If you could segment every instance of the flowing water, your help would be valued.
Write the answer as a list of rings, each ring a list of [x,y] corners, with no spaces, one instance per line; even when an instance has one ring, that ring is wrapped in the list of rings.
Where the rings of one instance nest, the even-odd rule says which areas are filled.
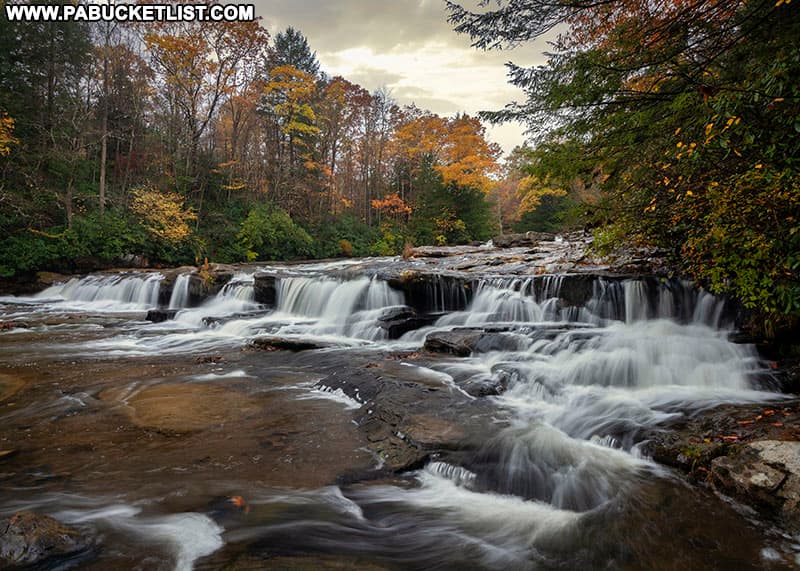
[[[276,273],[274,308],[256,302],[256,273],[275,269],[263,268],[237,274],[215,295],[196,307],[189,307],[189,274],[178,275],[167,306],[178,311],[173,319],[158,324],[144,321],[146,310],[157,307],[162,274],[111,274],[74,279],[28,298],[0,298],[0,320],[25,326],[0,332],[0,448],[14,451],[0,462],[0,517],[24,509],[47,513],[90,534],[94,548],[77,564],[90,569],[292,568],[421,569],[783,569],[794,561],[794,542],[701,488],[693,488],[642,452],[648,435],[678,418],[723,404],[766,403],[782,400],[753,347],[733,343],[723,301],[682,282],[596,279],[587,302],[577,307],[564,302],[562,276],[477,278],[471,294],[454,281],[436,278],[427,284],[427,310],[442,315],[432,324],[391,340],[380,320],[412,300],[374,275],[342,275],[343,264],[308,264]],[[363,412],[381,400],[315,385],[330,374],[356,375],[374,369],[381,379],[447,395],[455,409],[482,398],[493,412],[480,442],[398,474],[387,472],[358,424]],[[468,358],[426,354],[421,351],[427,335],[466,328],[487,332]],[[323,349],[300,353],[248,350],[250,340],[263,335],[322,343]],[[499,396],[477,397],[466,389],[478,383],[505,387]]]

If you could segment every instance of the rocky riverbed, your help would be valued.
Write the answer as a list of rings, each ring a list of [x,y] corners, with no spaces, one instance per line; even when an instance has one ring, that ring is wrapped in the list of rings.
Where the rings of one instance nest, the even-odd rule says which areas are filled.
[[[0,558],[7,564],[63,568],[288,568],[294,569],[553,568],[789,568],[796,565],[800,480],[796,401],[792,373],[770,355],[761,355],[736,332],[738,308],[668,274],[657,252],[630,251],[611,260],[592,257],[583,234],[562,236],[518,235],[480,246],[418,249],[410,259],[386,258],[290,264],[110,271],[83,277],[40,275],[39,294],[0,299],[0,481]]]

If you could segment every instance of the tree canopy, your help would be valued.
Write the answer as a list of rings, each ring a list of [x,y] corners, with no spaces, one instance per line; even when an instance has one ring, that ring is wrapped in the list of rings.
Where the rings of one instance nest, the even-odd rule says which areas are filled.
[[[798,157],[800,153],[800,52],[797,7],[782,0],[668,0],[654,3],[625,0],[548,2],[544,0],[498,0],[475,12],[448,1],[449,18],[456,30],[469,35],[477,47],[488,49],[511,46],[555,33],[546,65],[530,68],[509,64],[509,80],[524,90],[526,99],[482,115],[491,121],[524,120],[537,143],[531,167],[541,180],[564,187],[580,181],[583,188],[596,187],[602,200],[590,208],[605,237],[618,236],[665,248],[684,269],[718,292],[731,292],[765,315],[800,315],[800,246]]]
[[[481,121],[470,116],[443,117],[412,106],[401,106],[383,89],[371,93],[353,82],[324,73],[305,35],[291,27],[271,37],[261,22],[47,23],[10,22],[0,16],[0,277],[19,276],[42,270],[96,269],[137,255],[153,264],[192,263],[205,258],[219,262],[344,255],[399,254],[407,243],[451,243],[489,237],[494,228],[487,194],[495,184],[499,149],[487,141]]]

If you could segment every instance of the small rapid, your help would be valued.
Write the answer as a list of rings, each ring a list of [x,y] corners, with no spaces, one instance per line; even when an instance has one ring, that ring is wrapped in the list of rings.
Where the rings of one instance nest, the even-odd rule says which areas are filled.
[[[651,438],[673,424],[720,405],[774,404],[785,398],[753,346],[733,342],[734,315],[727,303],[685,281],[582,276],[427,276],[413,286],[375,271],[361,272],[340,263],[240,270],[198,304],[193,272],[177,275],[169,293],[160,274],[100,275],[74,279],[8,305],[7,316],[22,320],[39,311],[31,327],[6,337],[0,353],[21,362],[49,363],[45,348],[67,363],[91,362],[96,379],[72,388],[53,381],[56,398],[10,409],[2,416],[5,422],[70,435],[65,448],[75,455],[102,445],[104,454],[86,475],[67,458],[49,458],[76,471],[76,488],[111,469],[103,498],[60,493],[57,480],[36,481],[21,499],[0,504],[0,513],[37,508],[71,525],[84,526],[118,550],[103,556],[114,562],[128,558],[146,566],[151,560],[136,553],[146,546],[176,569],[228,564],[241,553],[257,554],[257,565],[268,566],[276,548],[281,556],[341,557],[342,565],[383,564],[411,569],[475,569],[652,568],[665,558],[695,568],[707,566],[708,556],[679,537],[659,537],[651,528],[705,526],[699,533],[715,555],[728,549],[751,562],[763,547],[760,536],[736,545],[746,526],[728,506],[709,508],[709,497],[690,490],[649,456]],[[123,427],[90,445],[84,441],[95,414],[101,426]],[[445,334],[468,348],[455,354],[436,348],[430,341]],[[144,310],[157,308],[168,317],[160,322],[142,322]],[[302,343],[295,353],[276,343],[258,346],[259,338]],[[52,441],[36,444],[43,472]],[[60,322],[62,312],[85,311],[90,317]],[[246,498],[247,511],[232,509],[229,498]],[[413,321],[411,331],[386,326]],[[312,477],[339,461],[344,467]],[[270,484],[275,473],[282,474],[281,487]],[[394,455],[410,454],[397,469]],[[427,400],[448,406],[432,412]],[[402,390],[416,391],[410,405]],[[338,374],[342,384],[323,384]],[[156,466],[149,455],[165,459]],[[346,464],[357,456],[358,468]]]

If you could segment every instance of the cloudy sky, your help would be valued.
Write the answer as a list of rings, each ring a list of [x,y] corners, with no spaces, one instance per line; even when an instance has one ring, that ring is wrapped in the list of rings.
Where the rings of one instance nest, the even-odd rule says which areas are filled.
[[[519,64],[530,65],[544,62],[541,55],[542,46],[533,46],[506,51],[480,51],[470,46],[468,37],[456,34],[447,22],[443,0],[255,0],[256,11],[272,35],[292,25],[307,37],[323,68],[329,75],[339,75],[370,90],[385,86],[401,104],[415,103],[420,107],[442,115],[498,109],[509,102],[522,97],[521,91],[507,84],[505,62],[511,60]],[[490,128],[490,138],[500,144],[506,152],[524,141],[522,126],[514,124]]]

